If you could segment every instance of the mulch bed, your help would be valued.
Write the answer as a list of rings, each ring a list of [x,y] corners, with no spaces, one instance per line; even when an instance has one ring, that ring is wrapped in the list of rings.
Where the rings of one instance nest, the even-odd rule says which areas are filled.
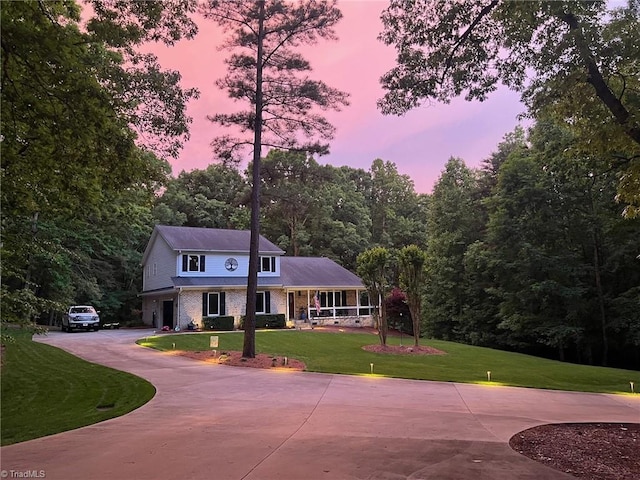
[[[376,345],[366,345],[362,347],[363,350],[376,353],[399,355],[444,355],[447,353],[432,347],[419,345],[419,346],[410,345],[412,346],[387,345],[383,346],[378,344]]]
[[[544,425],[528,429],[513,436],[509,443],[512,449],[536,461],[581,479],[598,480],[627,480],[640,479],[640,424],[600,423],[573,423]]]
[[[233,366],[257,368],[270,369],[283,369],[297,371],[303,371],[307,368],[304,363],[296,359],[273,355],[261,354],[256,354],[255,358],[243,358],[241,351],[225,351],[221,352],[207,351],[179,351],[177,354],[190,358],[211,363]]]

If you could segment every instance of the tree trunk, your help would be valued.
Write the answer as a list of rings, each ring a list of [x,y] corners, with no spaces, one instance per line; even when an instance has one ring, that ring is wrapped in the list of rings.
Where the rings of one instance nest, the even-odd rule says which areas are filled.
[[[380,299],[379,304],[379,322],[378,330],[380,342],[382,346],[386,346],[387,340],[388,328],[386,314],[386,308],[382,299],[382,296],[379,296]]]
[[[264,25],[265,1],[261,0],[259,4],[259,20],[256,67],[256,97],[254,132],[253,167],[253,180],[251,202],[251,231],[249,267],[247,283],[246,316],[245,314],[243,353],[243,358],[255,358],[255,350],[256,303],[257,291],[257,281],[259,262],[260,210],[260,186],[262,115],[263,102],[262,85]]]
[[[414,344],[417,348],[419,346],[420,328],[420,310],[421,310],[420,306],[415,304],[415,302],[410,302],[409,307],[412,318],[413,331],[414,337]]]
[[[588,73],[587,82],[593,86],[596,94],[613,116],[618,124],[622,127],[624,131],[635,143],[640,144],[640,129],[635,121],[618,97],[611,90],[604,79],[596,63],[593,58],[577,17],[571,13],[566,13],[560,17],[569,27],[574,36],[576,47],[580,56],[583,61]]]
[[[595,282],[597,292],[601,325],[602,339],[602,365],[606,366],[608,362],[608,341],[606,329],[606,314],[603,291],[601,281],[601,273],[599,249],[599,241],[597,232],[593,232],[593,237],[594,245],[593,249]]]

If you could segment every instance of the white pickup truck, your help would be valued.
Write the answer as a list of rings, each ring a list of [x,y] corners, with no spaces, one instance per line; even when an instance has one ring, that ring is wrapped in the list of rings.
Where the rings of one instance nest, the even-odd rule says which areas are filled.
[[[100,327],[99,311],[97,313],[93,306],[79,305],[81,306],[71,306],[68,311],[63,317],[61,327],[62,331],[71,332],[75,329],[95,330],[96,332]]]

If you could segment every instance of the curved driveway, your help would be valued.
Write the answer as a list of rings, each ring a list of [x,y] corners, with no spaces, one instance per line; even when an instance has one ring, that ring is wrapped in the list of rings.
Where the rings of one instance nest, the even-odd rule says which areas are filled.
[[[63,348],[85,359],[139,375],[155,384],[158,393],[149,403],[127,415],[84,428],[1,448],[1,459],[4,478],[18,478],[27,471],[53,479],[73,480],[178,479],[449,479],[574,479],[511,451],[507,442],[514,433],[536,425],[555,422],[640,422],[640,397],[564,392],[516,388],[295,372],[280,372],[208,364],[139,347],[133,341],[153,331],[126,330],[68,334],[53,332],[39,341]]]

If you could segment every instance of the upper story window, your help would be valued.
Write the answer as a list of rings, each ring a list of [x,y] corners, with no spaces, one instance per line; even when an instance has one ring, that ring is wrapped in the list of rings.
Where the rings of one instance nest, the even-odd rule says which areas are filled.
[[[259,268],[259,272],[276,272],[276,256],[264,256],[260,257]]]
[[[205,255],[184,254],[182,257],[182,272],[205,272]]]

